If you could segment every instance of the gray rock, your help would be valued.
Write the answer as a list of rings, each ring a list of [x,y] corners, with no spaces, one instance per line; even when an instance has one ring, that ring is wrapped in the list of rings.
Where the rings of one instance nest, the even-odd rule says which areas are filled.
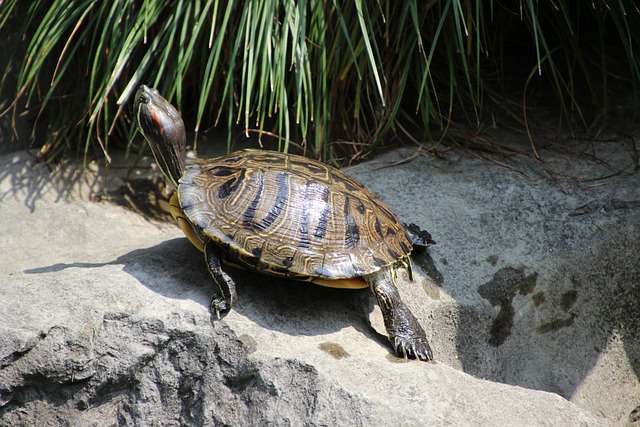
[[[210,284],[201,256],[173,225],[151,221],[111,204],[88,202],[89,195],[110,184],[104,174],[70,174],[66,169],[54,176],[23,153],[0,156],[0,241],[2,249],[0,299],[0,424],[15,425],[430,425],[600,425],[632,421],[629,414],[640,404],[638,329],[638,213],[634,203],[640,196],[632,176],[621,174],[595,186],[542,173],[536,160],[511,159],[523,173],[465,155],[445,160],[422,157],[402,166],[378,168],[411,153],[399,150],[348,170],[386,200],[403,218],[429,229],[438,244],[414,258],[419,278],[414,284],[403,278],[400,289],[431,337],[437,363],[398,360],[390,354],[374,299],[369,291],[344,291],[278,280],[241,271],[230,271],[238,284],[239,302],[223,320],[213,320],[207,310]],[[584,159],[555,157],[559,170],[575,177],[592,169]]]

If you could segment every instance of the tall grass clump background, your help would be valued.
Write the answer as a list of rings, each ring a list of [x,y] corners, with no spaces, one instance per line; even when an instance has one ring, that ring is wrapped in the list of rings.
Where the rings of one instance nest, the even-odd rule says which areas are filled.
[[[435,143],[448,137],[448,130],[464,127],[475,132],[504,118],[526,126],[529,109],[538,102],[552,111],[559,123],[587,129],[606,125],[617,102],[625,102],[635,113],[640,79],[636,47],[640,41],[640,11],[633,2],[598,0],[575,2],[566,0],[505,2],[472,0],[381,0],[373,1],[263,0],[231,1],[201,0],[142,0],[25,2],[0,0],[0,34],[13,34],[7,47],[11,51],[0,90],[12,94],[3,114],[29,118],[44,157],[51,160],[62,154],[109,160],[109,149],[133,141],[132,97],[140,83],[155,87],[180,109],[189,129],[202,132],[217,126],[232,133],[254,134],[274,148],[300,151],[323,160],[354,159],[367,155],[379,145],[403,141]]]

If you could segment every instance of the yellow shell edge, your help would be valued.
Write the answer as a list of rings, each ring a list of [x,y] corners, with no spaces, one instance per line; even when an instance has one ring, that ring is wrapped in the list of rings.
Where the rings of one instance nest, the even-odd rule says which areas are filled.
[[[182,208],[179,202],[178,193],[175,191],[170,200],[170,212],[173,217],[183,232],[192,244],[202,252],[204,253],[204,244],[198,236],[193,229],[189,220],[185,216]]]

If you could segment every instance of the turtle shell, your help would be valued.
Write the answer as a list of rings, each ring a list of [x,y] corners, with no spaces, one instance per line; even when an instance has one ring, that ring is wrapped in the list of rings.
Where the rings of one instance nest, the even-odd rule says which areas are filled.
[[[224,156],[211,159],[187,159],[186,170],[179,182],[179,202],[186,216],[198,232],[214,241],[222,251],[224,258],[245,268],[269,274],[303,280],[326,279],[333,280],[358,277],[373,273],[409,255],[413,247],[402,224],[389,208],[360,183],[333,167],[301,156],[261,150],[243,150]]]

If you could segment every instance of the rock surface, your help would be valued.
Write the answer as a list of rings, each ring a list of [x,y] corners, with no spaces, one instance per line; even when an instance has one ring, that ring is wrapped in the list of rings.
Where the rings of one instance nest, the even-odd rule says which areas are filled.
[[[510,167],[458,153],[441,160],[422,156],[404,165],[388,165],[412,154],[402,149],[348,170],[386,201],[402,218],[427,228],[439,244],[414,259],[419,278],[413,284],[402,277],[401,292],[430,335],[437,363],[407,362],[391,357],[373,296],[367,291],[342,291],[272,279],[242,271],[231,271],[238,284],[239,302],[225,318],[213,321],[207,309],[211,286],[201,256],[174,225],[147,220],[114,204],[86,200],[106,184],[102,175],[51,174],[23,153],[0,156],[0,420],[1,425],[576,425],[637,424],[632,411],[640,405],[640,239],[640,187],[634,174],[620,173],[598,180],[632,157],[616,154],[608,166],[578,155],[549,155],[543,169],[539,161],[521,157],[509,160]]]

